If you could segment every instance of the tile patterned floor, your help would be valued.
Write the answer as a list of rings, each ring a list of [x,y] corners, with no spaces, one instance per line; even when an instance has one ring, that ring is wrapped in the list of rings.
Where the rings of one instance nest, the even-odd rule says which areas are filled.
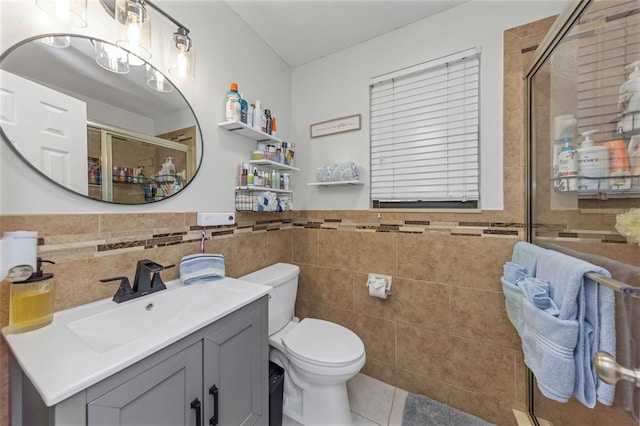
[[[404,403],[408,393],[401,389],[395,387],[360,373],[347,382],[347,388],[352,416],[352,426],[401,426]],[[297,422],[285,416],[283,418],[283,426],[303,426]]]
[[[354,426],[401,426],[404,403],[408,393],[404,390],[395,387],[360,373],[347,382],[347,387],[352,415],[352,422]]]

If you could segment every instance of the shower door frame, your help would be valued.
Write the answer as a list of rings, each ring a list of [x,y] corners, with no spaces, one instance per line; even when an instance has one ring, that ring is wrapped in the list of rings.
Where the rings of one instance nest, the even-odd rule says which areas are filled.
[[[535,109],[533,103],[533,78],[551,56],[566,34],[570,31],[586,9],[593,4],[595,0],[569,1],[565,8],[553,24],[536,50],[534,58],[524,72],[524,83],[525,149],[524,153],[525,175],[525,235],[528,242],[533,243],[534,215],[535,208],[536,178],[535,129]],[[526,368],[527,373],[526,394],[528,416],[533,425],[541,426],[534,412],[535,377],[530,369]]]

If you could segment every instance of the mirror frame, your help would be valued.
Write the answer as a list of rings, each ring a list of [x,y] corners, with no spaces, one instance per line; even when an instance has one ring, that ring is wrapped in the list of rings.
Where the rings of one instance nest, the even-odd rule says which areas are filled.
[[[196,131],[196,137],[200,137],[196,144],[196,165],[194,173],[190,180],[183,185],[180,191],[165,197],[161,199],[138,203],[125,203],[94,198],[76,191],[56,181],[44,173],[35,165],[25,158],[10,140],[3,127],[0,124],[0,136],[4,142],[16,155],[25,164],[43,178],[61,188],[71,193],[86,199],[108,204],[113,205],[140,206],[154,204],[171,198],[184,191],[195,178],[200,170],[204,154],[204,145],[201,126],[193,108],[188,100],[175,84],[173,80],[149,63],[155,69],[163,74],[166,79],[170,81],[174,89],[182,98],[191,112],[195,121]],[[13,45],[0,55],[0,70],[4,60],[14,51],[25,44],[39,40],[46,37],[52,37],[67,36],[81,38],[91,41],[97,41],[112,44],[111,42],[100,39],[78,34],[66,33],[45,33],[25,39]],[[131,55],[132,53],[123,48]]]

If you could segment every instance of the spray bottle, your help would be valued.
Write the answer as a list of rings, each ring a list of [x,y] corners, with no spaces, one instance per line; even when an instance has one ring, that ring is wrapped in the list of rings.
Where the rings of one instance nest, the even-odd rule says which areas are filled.
[[[573,191],[578,191],[578,183],[577,179],[578,173],[578,159],[577,152],[570,143],[573,138],[567,137],[560,139],[564,144],[558,156],[557,162],[558,166],[558,177],[559,181],[558,190],[562,192]]]

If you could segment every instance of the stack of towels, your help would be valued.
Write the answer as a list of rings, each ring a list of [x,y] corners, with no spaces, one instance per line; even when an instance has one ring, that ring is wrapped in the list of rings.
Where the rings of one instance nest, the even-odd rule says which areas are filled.
[[[180,279],[183,285],[187,285],[199,282],[206,282],[221,279],[225,277],[225,265],[224,256],[220,254],[208,254],[203,253],[184,256],[181,260],[179,266]]]
[[[599,284],[584,275],[590,271],[610,277],[610,273],[604,269],[576,258],[551,250],[547,250],[526,242],[519,242],[515,245],[511,261],[505,263],[502,284],[506,300],[507,315],[521,337],[526,364],[534,374],[540,390],[545,396],[556,401],[565,402],[573,395],[587,407],[593,408],[597,401],[608,406],[613,403],[615,387],[600,380],[595,373],[593,358],[596,352],[603,351],[615,355],[616,350],[615,333],[615,298],[613,289]]]

